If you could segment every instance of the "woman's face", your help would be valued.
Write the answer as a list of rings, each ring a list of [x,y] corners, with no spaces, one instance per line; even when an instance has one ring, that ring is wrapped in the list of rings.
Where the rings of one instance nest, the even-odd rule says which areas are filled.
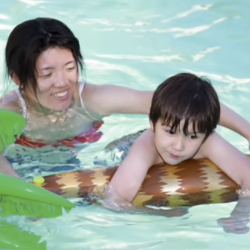
[[[78,79],[78,71],[77,64],[73,56],[71,51],[66,49],[57,47],[53,47],[48,49],[41,53],[36,62],[36,69],[37,89],[36,88],[37,97],[35,97],[33,93],[33,99],[37,98],[39,102],[43,107],[57,111],[61,111],[66,109],[70,106],[76,86]]]

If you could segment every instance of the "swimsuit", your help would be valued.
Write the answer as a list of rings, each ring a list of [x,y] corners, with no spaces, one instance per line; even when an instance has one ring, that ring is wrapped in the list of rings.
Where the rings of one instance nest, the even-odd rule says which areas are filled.
[[[76,144],[83,143],[92,143],[98,141],[101,137],[103,133],[99,131],[97,131],[101,126],[103,123],[103,121],[99,121],[101,122],[93,123],[92,129],[79,135],[72,138],[59,140],[55,143],[53,145],[54,147],[58,147],[63,145],[69,147],[75,147]],[[34,141],[31,139],[22,135],[20,137],[15,143],[26,147],[33,147],[31,148],[39,147],[43,147],[48,145],[48,143],[46,143],[41,140]]]
[[[85,82],[79,83],[79,93],[80,103],[74,102],[67,111],[65,111],[62,115],[63,118],[59,117],[58,121],[63,120],[59,124],[54,122],[55,115],[39,113],[31,106],[27,106],[25,101],[21,94],[19,89],[15,90],[18,96],[22,110],[23,117],[26,118],[27,122],[23,133],[19,139],[14,143],[24,146],[33,148],[38,147],[40,148],[49,145],[53,145],[53,147],[65,146],[69,147],[73,147],[77,144],[88,143],[92,143],[98,141],[102,135],[102,132],[98,131],[101,126],[102,126],[103,122],[98,115],[94,114],[86,109],[82,97],[82,92],[85,86]],[[53,141],[49,141],[50,138],[47,131],[57,134],[55,140],[53,137]],[[60,139],[61,134],[62,136],[67,138]],[[78,124],[78,129],[74,129]],[[61,130],[59,135],[58,130]],[[47,115],[48,119],[45,119]],[[78,132],[78,135],[74,134]],[[29,111],[30,109],[33,113]]]

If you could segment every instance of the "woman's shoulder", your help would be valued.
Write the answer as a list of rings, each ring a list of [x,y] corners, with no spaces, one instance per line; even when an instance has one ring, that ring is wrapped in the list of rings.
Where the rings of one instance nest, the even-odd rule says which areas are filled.
[[[17,113],[22,114],[22,108],[19,97],[16,90],[13,90],[7,93],[2,96],[1,95],[0,102],[0,109],[4,109],[12,111]]]

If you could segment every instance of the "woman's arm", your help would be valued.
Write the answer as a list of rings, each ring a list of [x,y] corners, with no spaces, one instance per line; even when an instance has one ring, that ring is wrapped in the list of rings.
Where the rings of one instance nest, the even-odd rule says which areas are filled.
[[[144,114],[148,114],[151,106],[151,102],[153,94],[153,91],[141,91],[129,88],[112,85],[102,85],[86,84],[83,93],[83,98],[86,108],[91,110],[103,116],[108,115],[115,113],[121,113]],[[221,102],[221,112],[219,124],[232,130],[238,133],[244,137],[250,142],[250,123],[238,114]]]
[[[141,91],[129,88],[112,85],[102,85],[86,84],[83,93],[83,97],[84,103],[87,109],[91,110],[103,116],[110,115],[115,113],[140,114],[148,114],[150,109],[153,92],[151,91]]]
[[[14,171],[12,167],[9,163],[2,154],[1,156],[0,154],[0,173],[8,175],[15,177],[21,178],[20,177],[20,176]]]

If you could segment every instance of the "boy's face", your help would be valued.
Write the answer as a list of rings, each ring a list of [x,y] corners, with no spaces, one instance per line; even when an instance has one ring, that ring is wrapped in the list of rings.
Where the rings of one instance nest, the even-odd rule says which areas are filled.
[[[180,125],[176,131],[171,131],[171,126],[162,125],[162,121],[158,120],[154,127],[151,121],[151,128],[154,132],[154,139],[156,148],[163,161],[171,165],[175,165],[185,160],[192,158],[196,154],[204,140],[206,135],[203,133],[194,133],[193,128],[193,123],[190,123],[188,127],[188,133],[186,136],[183,131],[184,121],[185,120],[181,120]]]

